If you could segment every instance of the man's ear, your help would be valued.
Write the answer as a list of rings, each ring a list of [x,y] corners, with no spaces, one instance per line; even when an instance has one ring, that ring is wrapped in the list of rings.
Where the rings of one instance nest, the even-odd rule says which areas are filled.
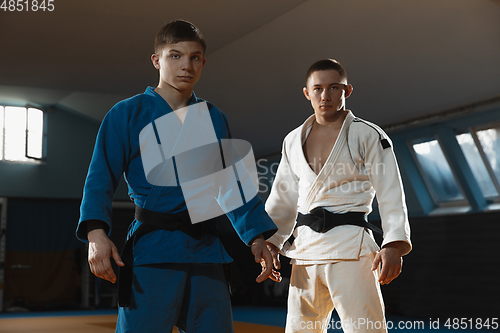
[[[310,95],[309,97],[309,93],[307,87],[303,87],[303,91],[304,95],[306,98],[306,99],[311,100]]]
[[[202,68],[205,64],[207,59],[205,58],[203,58],[203,61]]]
[[[153,54],[151,57],[152,62],[154,67],[158,70],[160,69],[159,58],[160,57],[156,54]]]
[[[348,84],[345,89],[345,98],[347,98],[351,95],[353,90],[353,86],[350,84]]]

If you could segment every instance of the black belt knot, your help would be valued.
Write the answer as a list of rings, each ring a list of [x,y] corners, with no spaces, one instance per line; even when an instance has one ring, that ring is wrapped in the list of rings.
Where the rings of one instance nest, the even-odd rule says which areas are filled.
[[[297,222],[294,229],[300,226],[308,226],[313,230],[319,233],[324,233],[337,226],[344,225],[353,225],[370,229],[376,233],[382,235],[384,231],[367,221],[367,214],[362,212],[349,212],[342,214],[338,214],[328,211],[321,207],[317,207],[308,214],[301,214],[299,211],[297,218]],[[287,241],[292,244],[295,238],[292,234]]]

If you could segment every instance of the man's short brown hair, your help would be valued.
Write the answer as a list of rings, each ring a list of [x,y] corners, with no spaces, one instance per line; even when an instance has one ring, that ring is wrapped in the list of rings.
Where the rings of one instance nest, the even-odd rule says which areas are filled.
[[[337,60],[331,59],[323,59],[325,60],[320,60],[312,64],[309,68],[307,72],[306,79],[306,86],[308,81],[308,80],[313,73],[317,71],[326,70],[336,70],[339,74],[341,78],[341,79],[345,79],[347,83],[347,76],[346,72],[344,68]]]
[[[184,41],[192,41],[199,42],[203,49],[204,54],[206,50],[206,43],[201,32],[195,25],[190,22],[183,20],[175,20],[163,26],[159,31],[156,36],[155,41],[155,54],[160,54],[164,47],[168,44],[175,44]]]

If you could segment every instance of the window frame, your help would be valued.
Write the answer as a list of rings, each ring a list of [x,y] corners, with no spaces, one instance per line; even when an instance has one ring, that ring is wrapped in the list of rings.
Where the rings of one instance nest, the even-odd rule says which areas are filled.
[[[496,123],[491,123],[468,127],[466,130],[470,133],[486,168],[494,186],[497,191],[498,195],[495,197],[487,197],[486,196],[487,200],[491,200],[496,203],[500,203],[500,181],[495,174],[488,158],[485,152],[477,134],[478,131],[490,129],[494,127],[500,127],[500,122],[494,122]]]
[[[24,108],[26,108],[26,114],[25,145],[25,157],[32,160],[38,161],[40,162],[45,160],[45,140],[46,134],[45,130],[46,118],[46,113],[43,109],[31,106],[32,105],[28,105]],[[41,144],[41,157],[38,157],[30,156],[29,153],[29,109],[34,109],[38,110],[42,112],[42,123]]]

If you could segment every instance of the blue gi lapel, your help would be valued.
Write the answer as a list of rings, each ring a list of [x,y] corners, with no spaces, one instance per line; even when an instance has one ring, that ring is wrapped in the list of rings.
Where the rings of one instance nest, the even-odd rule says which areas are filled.
[[[218,141],[206,103],[206,102],[197,103],[199,100],[193,95],[183,124],[181,125],[177,117],[169,106],[170,111],[163,116],[155,119],[152,123],[162,154],[163,162],[158,166],[160,169],[152,178],[148,178],[148,182],[152,183],[153,185],[143,208],[154,210],[158,199],[166,189],[166,187],[175,186],[179,186],[175,161],[175,156],[186,151],[208,144],[213,143]],[[168,104],[163,100],[167,106]]]

